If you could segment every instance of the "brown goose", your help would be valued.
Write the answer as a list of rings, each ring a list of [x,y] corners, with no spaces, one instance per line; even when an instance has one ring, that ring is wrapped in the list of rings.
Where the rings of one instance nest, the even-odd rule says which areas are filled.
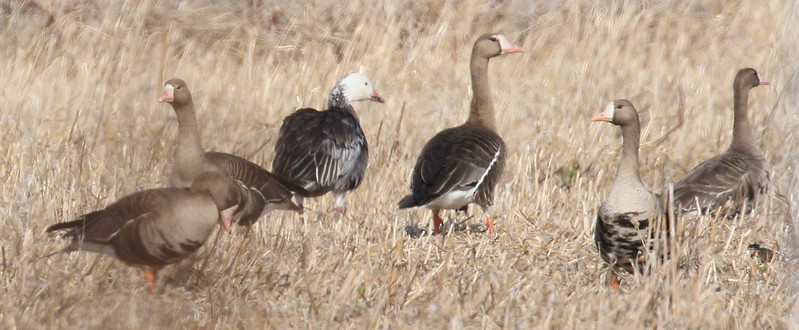
[[[217,223],[221,224],[225,230],[230,230],[232,213],[244,203],[240,196],[247,193],[245,189],[227,176],[213,172],[206,172],[197,177],[190,188],[165,188],[140,191],[124,197],[109,205],[104,209],[86,214],[77,220],[56,224],[46,228],[47,233],[67,229],[63,236],[71,239],[72,243],[57,253],[64,253],[81,250],[105,254],[118,259],[132,266],[143,268],[149,290],[155,293],[157,272],[165,266],[177,262],[195,252],[208,239]]]
[[[725,153],[704,161],[689,171],[685,177],[674,185],[674,201],[681,211],[691,213],[695,212],[704,213],[709,211],[718,210],[727,215],[736,214],[746,204],[750,210],[757,195],[768,191],[769,181],[769,166],[755,136],[747,115],[749,90],[756,86],[769,84],[769,81],[761,80],[756,70],[748,67],[738,71],[733,84],[734,94],[734,122],[732,143]]]
[[[650,232],[649,246],[645,248],[650,223],[656,223],[657,220],[665,220],[660,200],[640,178],[638,154],[640,135],[640,124],[638,114],[631,101],[620,99],[608,104],[603,112],[593,118],[592,121],[604,121],[621,127],[623,141],[623,145],[616,176],[612,184],[610,193],[599,209],[596,221],[595,234],[595,243],[603,260],[612,266],[609,273],[610,288],[616,293],[619,289],[619,280],[616,273],[619,269],[632,273],[637,270],[642,270],[650,250],[655,247],[655,237],[668,237],[667,223],[663,221],[659,224],[664,231],[659,233],[654,230]],[[661,242],[658,251],[667,251],[667,245]]]
[[[163,93],[158,101],[171,104],[177,116],[179,129],[178,138],[174,159],[174,168],[170,178],[170,186],[179,188],[191,186],[192,182],[200,173],[208,171],[217,171],[228,174],[247,188],[251,192],[244,197],[251,201],[245,204],[249,208],[236,210],[234,218],[239,225],[248,226],[254,223],[261,215],[273,210],[285,210],[302,211],[301,207],[292,202],[292,192],[300,194],[308,194],[305,190],[267,171],[261,167],[243,158],[230,154],[215,152],[205,152],[202,145],[191,94],[185,82],[181,79],[173,78],[166,82]]]
[[[368,78],[359,73],[350,73],[341,79],[330,92],[327,111],[320,111],[310,108],[306,108],[298,110],[284,119],[276,143],[272,170],[275,174],[286,178],[291,182],[304,188],[309,192],[308,196],[297,195],[297,203],[302,207],[304,197],[317,197],[333,190],[336,210],[340,214],[345,213],[345,195],[347,191],[354,190],[361,184],[368,161],[368,145],[352,103],[366,100],[384,103],[384,99],[373,88]]]
[[[471,203],[475,203],[481,207],[486,215],[486,223],[490,236],[494,235],[493,220],[487,209],[493,204],[494,189],[503,172],[507,150],[503,141],[496,131],[495,115],[488,78],[488,63],[490,58],[509,53],[523,52],[522,48],[510,42],[505,36],[494,33],[488,33],[479,37],[474,43],[470,65],[473,95],[468,120],[462,125],[441,131],[427,142],[418,158],[412,175],[411,194],[403,198],[398,205],[400,209],[422,206],[429,208],[433,212],[434,233],[439,234],[442,221],[438,213],[443,209],[461,209]]]

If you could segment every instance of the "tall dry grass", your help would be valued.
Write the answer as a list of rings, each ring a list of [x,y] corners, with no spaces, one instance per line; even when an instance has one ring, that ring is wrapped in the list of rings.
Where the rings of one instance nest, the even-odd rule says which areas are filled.
[[[799,217],[799,110],[797,5],[787,1],[540,1],[420,1],[402,4],[392,1],[173,1],[3,0],[0,9],[0,202],[4,228],[0,237],[0,324],[7,328],[115,327],[292,328],[444,328],[606,328],[610,326],[684,328],[796,328],[797,252],[795,222]],[[237,153],[269,167],[280,119],[301,106],[324,107],[327,92],[343,73],[355,70],[370,75],[388,103],[356,105],[372,149],[365,182],[349,199],[348,216],[334,217],[329,196],[308,203],[307,222],[294,214],[274,212],[262,219],[239,251],[244,234],[224,235],[192,271],[165,270],[161,295],[146,294],[140,272],[107,257],[81,253],[40,259],[65,243],[42,232],[45,226],[101,207],[128,193],[165,185],[177,126],[172,109],[155,101],[164,78],[184,77],[194,93],[206,149]],[[643,115],[642,176],[657,190],[680,178],[691,166],[727,148],[732,124],[732,80],[737,68],[752,66],[773,84],[752,90],[750,114],[772,167],[773,190],[753,215],[732,221],[706,218],[681,223],[676,259],[651,276],[624,277],[625,294],[609,295],[605,286],[605,272],[592,241],[595,211],[607,192],[621,144],[617,127],[590,123],[590,117],[612,98],[630,98]],[[497,241],[480,234],[456,233],[447,237],[408,238],[404,227],[429,223],[427,210],[397,211],[394,203],[405,193],[416,154],[435,132],[464,121],[470,97],[468,61],[473,39],[487,30],[502,32],[524,47],[526,53],[493,59],[490,69],[499,127],[510,149],[507,171],[496,194]],[[746,247],[755,241],[777,250],[777,258],[765,268],[757,268]],[[677,123],[681,89],[686,121],[660,143],[656,140]],[[480,223],[482,214],[472,207],[470,223]]]

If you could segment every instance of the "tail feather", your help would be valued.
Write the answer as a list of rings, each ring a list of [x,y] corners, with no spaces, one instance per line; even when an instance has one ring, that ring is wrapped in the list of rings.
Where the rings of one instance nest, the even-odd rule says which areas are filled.
[[[304,188],[279,175],[274,173],[270,173],[271,175],[277,182],[288,190],[297,195],[304,197],[312,197],[310,192]]]
[[[413,195],[411,194],[412,195],[408,195],[401,199],[399,203],[398,204],[398,208],[401,209],[409,208],[414,207],[420,206],[415,200]]]
[[[76,220],[65,222],[55,224],[48,227],[45,231],[49,233],[50,232],[59,231],[57,230],[73,229],[77,227],[81,227],[84,225],[85,219],[79,219],[77,220]]]

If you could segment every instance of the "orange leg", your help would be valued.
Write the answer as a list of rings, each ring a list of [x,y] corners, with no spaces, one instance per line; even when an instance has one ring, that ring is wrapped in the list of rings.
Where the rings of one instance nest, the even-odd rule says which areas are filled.
[[[148,286],[148,291],[151,293],[156,293],[157,291],[156,280],[157,282],[157,271],[151,270],[147,269],[149,270],[145,270],[145,279]]]
[[[492,218],[489,214],[486,219],[486,225],[488,229],[489,236],[493,238],[494,236],[495,238],[495,231]]]
[[[439,215],[439,211],[433,211],[434,232],[434,234],[440,234],[441,227],[443,223],[443,221]]]
[[[620,293],[620,280],[617,274],[611,271],[609,274],[609,284],[611,292],[611,293],[616,294]]]

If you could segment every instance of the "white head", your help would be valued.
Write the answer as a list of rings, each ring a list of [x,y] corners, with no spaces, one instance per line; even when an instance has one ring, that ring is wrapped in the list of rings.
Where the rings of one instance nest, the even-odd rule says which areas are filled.
[[[332,107],[338,107],[350,104],[353,102],[369,100],[381,103],[384,103],[384,98],[374,89],[370,80],[365,76],[359,73],[349,73],[338,82],[333,88],[330,93],[329,100],[329,105]]]

